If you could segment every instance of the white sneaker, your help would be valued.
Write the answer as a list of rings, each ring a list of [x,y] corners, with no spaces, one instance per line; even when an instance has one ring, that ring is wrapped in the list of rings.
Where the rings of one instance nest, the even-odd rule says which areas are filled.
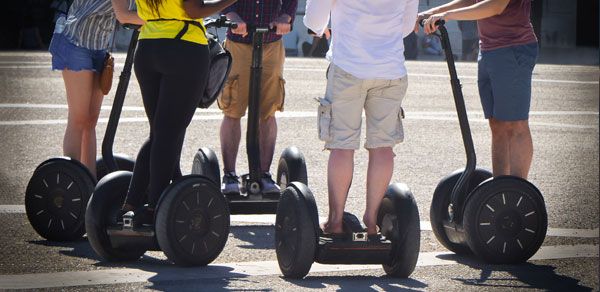
[[[280,192],[280,187],[273,180],[271,175],[269,172],[265,172],[260,180],[261,185],[263,194],[279,194]]]
[[[239,195],[240,191],[239,184],[239,177],[234,173],[236,172],[227,172],[223,177],[221,188],[222,193],[225,195]]]

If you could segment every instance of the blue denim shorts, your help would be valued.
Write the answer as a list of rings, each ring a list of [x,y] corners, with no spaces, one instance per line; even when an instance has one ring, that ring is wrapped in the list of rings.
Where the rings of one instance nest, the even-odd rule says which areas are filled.
[[[66,69],[74,71],[89,70],[97,72],[101,72],[106,54],[106,50],[92,50],[74,45],[62,34],[55,33],[50,44],[49,51],[52,56],[52,70],[62,70]]]
[[[485,118],[493,118],[503,121],[507,121],[528,120],[531,98],[531,88],[532,74],[538,54],[538,46],[536,42],[531,44],[519,45],[480,52],[478,60],[478,87]]]

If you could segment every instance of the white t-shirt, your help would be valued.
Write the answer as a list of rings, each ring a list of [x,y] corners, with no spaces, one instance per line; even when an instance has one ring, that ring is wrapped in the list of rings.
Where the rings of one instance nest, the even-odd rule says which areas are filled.
[[[331,17],[332,38],[328,54],[329,60],[342,69],[360,79],[396,79],[406,76],[403,40],[414,28],[418,10],[418,0],[307,0],[305,15],[303,21],[306,26],[320,35],[325,31]]]

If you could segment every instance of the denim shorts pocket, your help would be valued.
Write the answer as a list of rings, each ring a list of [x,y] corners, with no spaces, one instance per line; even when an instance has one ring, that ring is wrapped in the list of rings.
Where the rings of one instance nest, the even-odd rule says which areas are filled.
[[[538,51],[537,43],[532,44],[522,45],[513,47],[513,52],[517,63],[520,67],[525,68],[532,70],[534,67],[537,59]]]
[[[332,141],[331,133],[330,128],[331,128],[332,108],[330,102],[323,98],[319,98],[318,115],[318,128],[319,138],[321,141],[328,142]]]

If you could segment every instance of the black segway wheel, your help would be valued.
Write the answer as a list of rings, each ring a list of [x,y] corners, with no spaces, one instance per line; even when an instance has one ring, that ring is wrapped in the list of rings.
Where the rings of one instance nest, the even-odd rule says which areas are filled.
[[[212,180],[216,185],[220,186],[221,183],[220,178],[220,170],[218,158],[215,152],[211,148],[203,147],[199,149],[194,157],[191,174],[204,176]]]
[[[468,245],[476,255],[490,263],[505,264],[511,264],[525,262],[538,251],[544,240],[547,229],[547,215],[544,200],[542,194],[534,185],[523,179],[512,176],[500,176],[484,182],[473,191],[466,204],[464,214],[464,226]]]
[[[164,192],[157,208],[156,221],[156,236],[160,247],[170,260],[180,266],[203,266],[212,262],[222,251],[228,238],[230,225],[229,212],[226,200],[215,183],[204,177],[191,175],[183,177],[170,185]]]
[[[146,249],[120,248],[114,248],[111,243],[107,230],[108,226],[117,226],[118,215],[125,199],[132,175],[130,171],[117,171],[106,175],[98,184],[91,197],[85,215],[85,223],[88,241],[96,253],[107,261],[126,261],[137,260],[145,253]]]
[[[449,220],[448,213],[448,207],[450,203],[451,196],[453,189],[464,170],[463,169],[459,169],[442,179],[435,189],[430,208],[430,220],[433,233],[440,243],[449,250],[457,254],[470,254],[471,251],[467,245],[455,243],[449,239],[444,226],[444,221]],[[473,173],[467,189],[469,193],[478,185],[483,181],[493,176],[489,171],[480,168],[476,168]]]
[[[315,227],[314,220],[311,216],[310,202],[304,199],[305,196],[312,198],[312,194],[305,184],[294,182],[284,190],[279,202],[276,215],[276,227],[275,231],[276,249],[277,260],[281,271],[284,277],[300,279],[307,275],[314,261],[317,244],[317,231]]]
[[[121,154],[113,154],[117,164],[118,170],[133,171],[135,161],[131,158],[125,155]],[[108,174],[109,172],[104,161],[102,157],[101,157],[96,160],[96,175],[98,181]]]
[[[276,178],[276,182],[282,190],[287,187],[290,182],[296,181],[300,182],[308,186],[307,172],[305,159],[303,155],[297,147],[287,147],[282,153],[278,165]]]
[[[90,195],[94,189],[95,179],[84,165],[75,160],[68,158],[54,158],[44,162],[38,166],[28,184],[25,195],[25,206],[27,217],[35,231],[41,236],[51,241],[67,241],[80,239],[85,232],[84,217],[86,206]]]
[[[392,249],[389,263],[383,265],[384,270],[389,276],[401,278],[406,278],[410,276],[416,267],[420,248],[420,221],[417,204],[412,193],[406,184],[397,183],[389,186],[381,205],[378,214],[378,224],[383,235],[392,241]]]

